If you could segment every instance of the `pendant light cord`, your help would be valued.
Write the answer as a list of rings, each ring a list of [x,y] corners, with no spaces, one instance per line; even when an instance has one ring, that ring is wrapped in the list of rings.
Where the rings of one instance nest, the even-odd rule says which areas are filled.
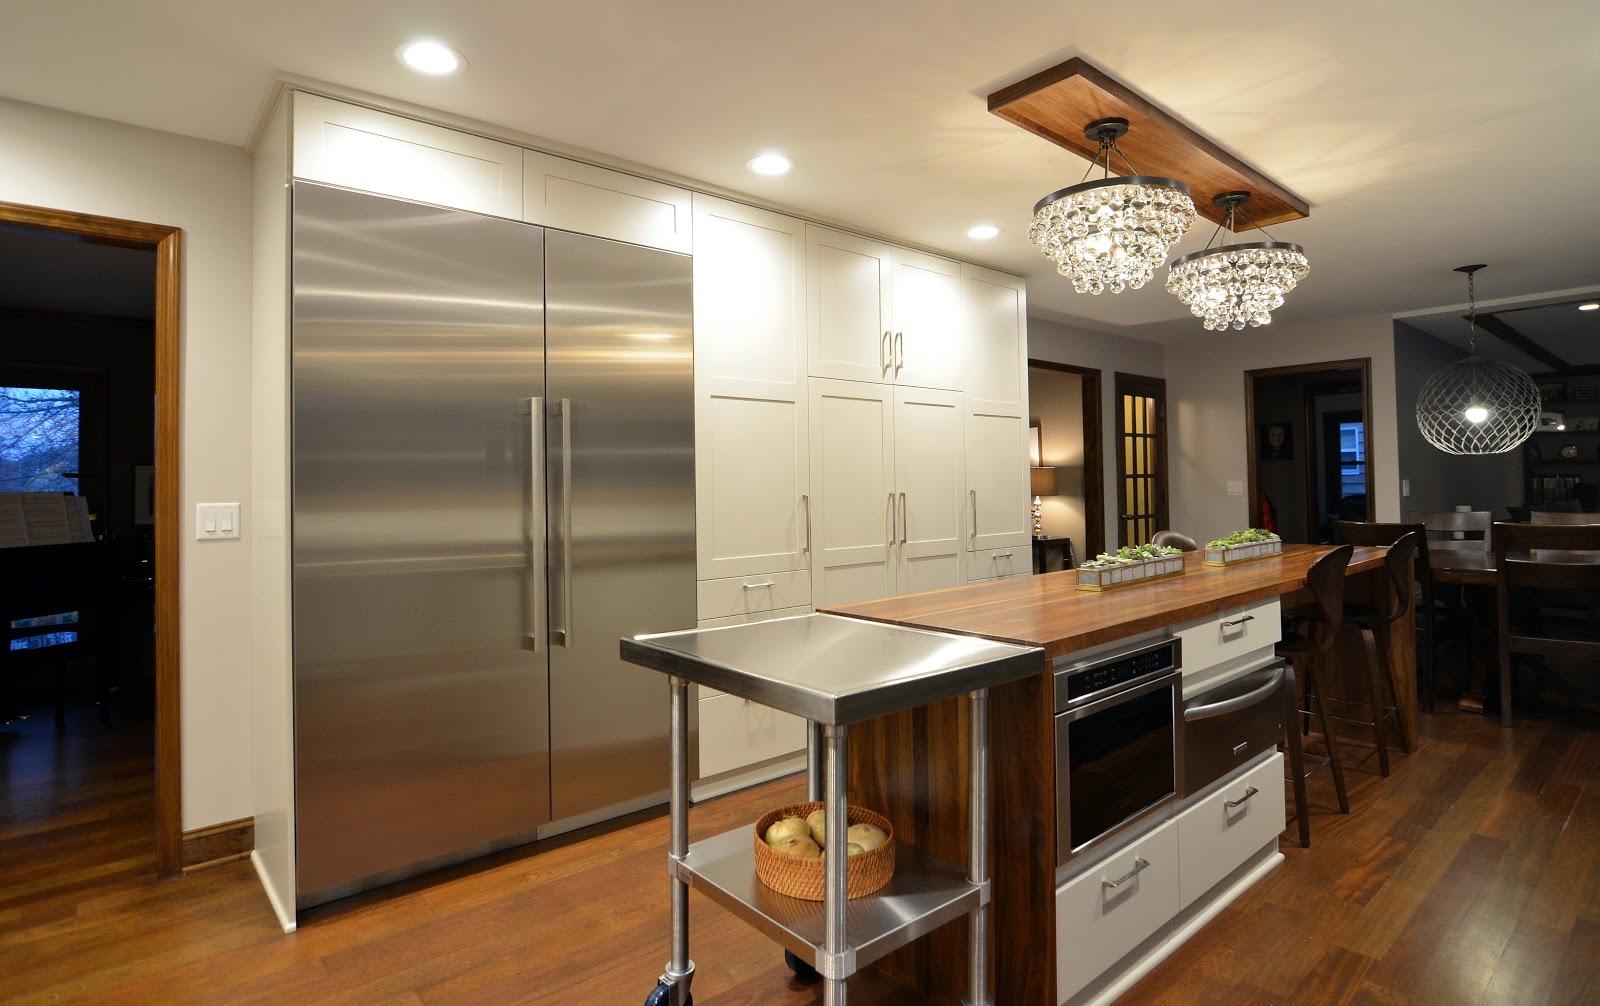
[[[1476,323],[1474,274],[1468,271],[1469,305],[1469,356],[1476,357]]]

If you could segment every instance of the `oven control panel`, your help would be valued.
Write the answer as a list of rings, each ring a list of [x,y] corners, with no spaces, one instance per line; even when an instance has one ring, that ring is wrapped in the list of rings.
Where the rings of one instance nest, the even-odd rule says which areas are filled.
[[[1181,639],[1171,638],[1120,656],[1113,656],[1058,672],[1056,694],[1058,711],[1063,705],[1159,672],[1178,669],[1181,665]],[[1065,695],[1060,685],[1065,677]]]

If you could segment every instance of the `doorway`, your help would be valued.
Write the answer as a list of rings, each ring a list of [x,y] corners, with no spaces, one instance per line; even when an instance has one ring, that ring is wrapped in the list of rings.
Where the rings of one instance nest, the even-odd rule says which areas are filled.
[[[117,412],[118,387],[106,384],[103,396],[85,395],[115,364],[53,360],[60,374],[77,371],[76,377],[31,390],[75,398],[79,458],[76,475],[80,494],[97,485],[100,499],[79,495],[91,540],[78,558],[93,575],[81,575],[29,544],[7,555],[9,569],[34,563],[43,576],[53,576],[81,593],[90,583],[102,584],[72,610],[55,613],[65,619],[94,610],[98,637],[121,625],[125,606],[104,604],[104,596],[142,569],[149,583],[144,632],[154,629],[151,698],[153,728],[142,752],[128,752],[107,741],[104,757],[134,763],[142,755],[150,769],[144,773],[148,826],[154,829],[154,865],[157,876],[177,875],[182,865],[178,602],[180,323],[181,230],[169,226],[0,202],[0,236],[34,240],[42,259],[75,249],[91,254],[118,249],[138,251],[148,259],[151,308],[139,326],[149,359],[147,378],[130,408]],[[82,309],[32,310],[54,328],[116,328],[118,318],[91,299]],[[130,426],[149,446],[148,463],[131,462],[117,444]],[[51,337],[40,335],[18,339],[13,345],[37,348]],[[96,424],[95,411],[122,418]],[[132,529],[143,517],[146,535]],[[20,631],[7,620],[7,635]],[[18,648],[44,648],[43,644],[27,643]],[[8,332],[24,331],[8,320]],[[63,637],[78,631],[63,627]],[[37,357],[28,365],[38,371]]]
[[[1033,480],[1036,486],[1055,490],[1040,496],[1040,516],[1044,539],[1068,539],[1070,547],[1054,551],[1064,566],[1069,555],[1075,563],[1104,551],[1105,502],[1101,408],[1101,371],[1042,360],[1029,359],[1030,459],[1036,475],[1047,469],[1047,477]]]
[[[1289,542],[1318,544],[1332,542],[1335,520],[1371,521],[1375,510],[1371,449],[1370,358],[1246,371],[1246,428],[1249,481],[1249,527],[1268,527]]]
[[[1166,385],[1164,379],[1119,373],[1115,374],[1118,515],[1118,546],[1149,544],[1155,533],[1169,527],[1166,416]]]

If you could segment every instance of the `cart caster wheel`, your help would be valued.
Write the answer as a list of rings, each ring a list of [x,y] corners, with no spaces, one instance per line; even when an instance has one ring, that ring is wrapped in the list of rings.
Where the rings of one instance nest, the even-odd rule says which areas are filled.
[[[817,970],[789,950],[785,950],[784,955],[785,962],[800,982],[811,983],[820,980],[822,976]]]
[[[671,987],[663,983],[658,983],[657,987],[651,992],[645,1001],[645,1006],[669,1006],[670,1001]],[[686,1006],[693,1006],[694,1000],[691,992],[687,999]]]

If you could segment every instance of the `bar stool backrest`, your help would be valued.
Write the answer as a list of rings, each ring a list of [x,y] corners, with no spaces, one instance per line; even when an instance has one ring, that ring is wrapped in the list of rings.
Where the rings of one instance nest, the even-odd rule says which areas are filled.
[[[1317,560],[1307,572],[1307,587],[1321,611],[1330,630],[1321,636],[1322,644],[1319,648],[1319,652],[1331,646],[1342,623],[1344,603],[1343,599],[1346,571],[1355,546],[1347,544],[1336,548]]]
[[[1183,533],[1171,530],[1164,530],[1156,533],[1152,539],[1153,545],[1178,548],[1184,552],[1190,552],[1197,551],[1199,547],[1198,542],[1190,536]]]
[[[1383,524],[1340,521],[1335,523],[1336,532],[1341,540],[1355,545],[1388,547],[1384,563],[1393,588],[1388,609],[1379,613],[1389,621],[1397,620],[1405,612],[1418,566],[1416,560],[1420,552],[1424,560],[1420,567],[1427,569],[1427,545],[1424,526],[1414,524]]]

